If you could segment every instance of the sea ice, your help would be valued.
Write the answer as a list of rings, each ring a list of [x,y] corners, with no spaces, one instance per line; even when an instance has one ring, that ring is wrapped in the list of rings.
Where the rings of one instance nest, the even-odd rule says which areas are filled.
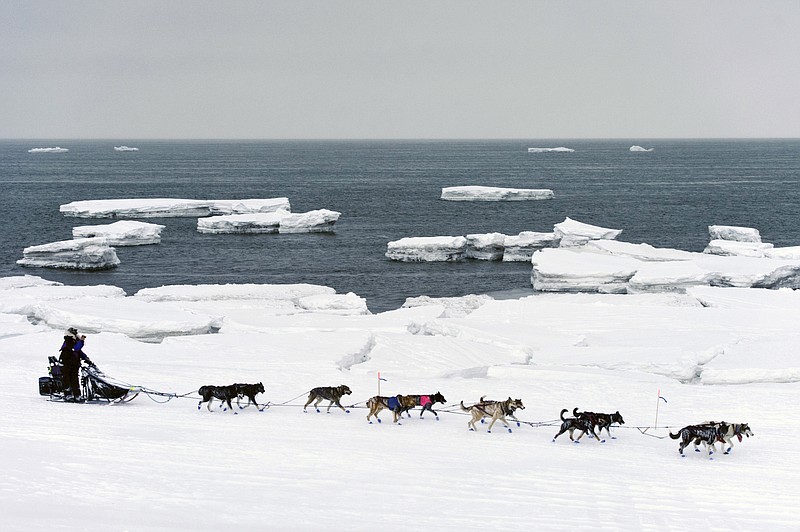
[[[197,223],[197,231],[201,233],[226,234],[237,234],[244,233],[248,234],[259,233],[277,233],[279,225],[282,219],[289,215],[289,212],[285,210],[280,210],[270,213],[261,213],[226,215],[198,218]]]
[[[139,218],[162,217],[196,217],[207,216],[211,214],[238,214],[260,212],[274,212],[278,210],[291,210],[288,198],[251,199],[239,200],[200,200],[165,198],[136,198],[131,199],[82,200],[69,203],[60,206],[60,211],[66,216],[86,218]]]
[[[773,244],[750,241],[741,241],[717,239],[711,241],[704,250],[703,253],[716,255],[731,256],[765,257],[767,251],[773,248]]]
[[[514,201],[535,200],[552,199],[554,195],[553,191],[549,189],[529,189],[507,188],[480,186],[457,186],[442,188],[441,199],[452,201]]]
[[[109,246],[104,238],[80,238],[75,239],[28,247],[23,250],[23,258],[17,261],[19,265],[29,267],[42,267],[68,269],[91,270],[109,269],[117,266],[120,262],[113,247]]]
[[[641,146],[637,145],[634,145],[629,148],[629,151],[634,152],[651,152],[655,149],[653,148],[645,148]]]
[[[570,148],[562,147],[555,147],[551,148],[541,147],[531,147],[533,148],[528,148],[528,152],[531,153],[557,152],[573,152],[576,150]]]
[[[32,148],[27,151],[30,153],[62,153],[70,151],[66,148],[56,147],[44,147],[42,148]]]
[[[608,239],[616,239],[622,232],[622,230],[609,229],[580,222],[567,217],[564,221],[554,225],[554,232],[556,237],[560,243],[560,247],[577,247],[585,245],[589,240]]]
[[[516,235],[512,235],[506,236],[503,243],[504,249],[502,260],[505,262],[529,262],[534,252],[547,247],[558,247],[558,240],[553,232],[549,233],[528,231],[524,231]]]
[[[388,250],[385,255],[388,259],[410,262],[429,261],[433,262],[440,261],[459,261],[465,258],[467,239],[462,236],[436,236],[432,237],[408,237],[387,243]]]
[[[281,218],[278,230],[279,233],[330,233],[334,232],[334,227],[339,218],[341,213],[325,209],[320,209],[302,213],[289,214]]]
[[[134,221],[122,220],[110,224],[73,227],[72,232],[74,238],[86,238],[99,237],[105,239],[108,245],[119,246],[130,246],[156,244],[161,242],[161,232],[166,226],[156,224]]]
[[[481,260],[502,260],[504,253],[504,243],[506,235],[499,233],[491,233],[487,234],[474,234],[466,235],[467,242],[464,257],[467,258]]]
[[[135,147],[130,147],[123,145],[121,146],[115,146],[114,149],[115,151],[126,152],[130,152],[139,151],[139,148]]]
[[[757,229],[745,227],[718,225],[710,225],[708,228],[711,240],[726,240],[742,242],[762,243],[760,233]]]

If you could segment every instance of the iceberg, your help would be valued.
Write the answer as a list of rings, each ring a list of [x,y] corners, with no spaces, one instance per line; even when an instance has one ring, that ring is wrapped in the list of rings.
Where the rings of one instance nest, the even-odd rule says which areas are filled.
[[[487,234],[474,234],[466,235],[467,242],[465,252],[465,258],[481,260],[502,260],[504,253],[504,243],[506,235],[496,232]]]
[[[655,149],[653,148],[645,148],[641,146],[637,145],[634,145],[629,148],[629,151],[634,152],[651,152]]]
[[[198,218],[197,225],[197,231],[201,233],[220,234],[251,234],[278,233],[280,221],[288,215],[289,211],[279,210],[271,213],[263,213],[243,214],[225,215],[202,218]]]
[[[579,247],[585,245],[589,240],[610,239],[615,239],[621,234],[622,230],[609,229],[580,222],[567,217],[564,222],[554,225],[554,233],[559,242],[559,247]]]
[[[711,240],[725,240],[742,242],[762,243],[760,233],[757,229],[745,227],[716,225],[710,225],[708,228]]]
[[[528,153],[534,153],[557,152],[573,152],[576,150],[570,148],[562,147],[555,147],[551,148],[541,147],[532,147],[528,149]]]
[[[533,268],[531,278],[533,288],[538,291],[571,292],[627,293],[628,282],[635,274],[640,264],[638,260],[628,257],[618,256],[567,249],[543,249],[534,253],[532,259]]]
[[[456,186],[442,188],[441,199],[449,201],[516,201],[535,200],[552,199],[554,195],[553,191],[549,189],[525,189],[479,186]]]
[[[280,210],[291,211],[288,198],[280,198],[232,200],[200,200],[165,198],[106,199],[102,200],[85,200],[73,202],[60,206],[60,212],[67,216],[85,218],[139,218],[162,217],[200,217],[215,214],[239,214],[261,212],[274,212]]]
[[[464,260],[466,251],[467,239],[462,236],[436,236],[432,237],[408,237],[388,243],[388,249],[385,256],[392,260],[408,262],[438,262],[443,261],[447,262]]]
[[[86,238],[99,237],[104,239],[108,245],[117,246],[130,246],[156,244],[161,242],[161,232],[166,226],[156,224],[125,220],[121,220],[111,224],[73,227],[72,232],[74,238]]]
[[[23,250],[23,258],[17,261],[19,265],[29,267],[39,267],[86,270],[96,270],[109,269],[117,266],[120,262],[113,247],[109,246],[104,238],[81,238],[28,247]]]
[[[66,148],[56,147],[44,147],[42,148],[32,148],[27,151],[30,153],[62,153],[70,151]]]
[[[130,152],[139,151],[139,148],[135,147],[130,147],[123,145],[121,146],[115,146],[114,149],[115,151],[124,152]]]
[[[334,232],[334,226],[342,213],[325,209],[320,209],[303,213],[298,213],[288,214],[280,219],[278,233],[330,233]]]
[[[528,231],[524,231],[516,235],[506,236],[503,243],[504,249],[502,260],[505,262],[530,262],[534,252],[540,249],[558,246],[558,240],[553,232],[549,233]]]

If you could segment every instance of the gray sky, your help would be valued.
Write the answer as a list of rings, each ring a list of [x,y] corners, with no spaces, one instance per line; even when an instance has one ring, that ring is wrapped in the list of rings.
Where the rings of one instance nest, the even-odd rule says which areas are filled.
[[[4,0],[0,3],[0,138],[361,138],[800,137],[800,2],[796,0],[744,1],[473,1],[469,0],[181,1],[68,1]]]

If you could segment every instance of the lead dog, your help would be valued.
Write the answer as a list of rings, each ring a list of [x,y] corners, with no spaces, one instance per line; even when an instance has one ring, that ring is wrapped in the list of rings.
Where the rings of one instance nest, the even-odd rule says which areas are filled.
[[[727,426],[727,430],[724,431],[720,430],[720,436],[723,444],[724,454],[728,454],[732,451],[734,438],[738,438],[738,442],[742,442],[743,436],[749,437],[753,435],[752,431],[747,423],[732,423],[708,421],[700,424],[706,426],[715,426],[721,429],[722,426]],[[700,452],[698,445],[703,442],[700,440],[695,440],[694,445],[696,452]],[[716,452],[716,448],[713,442],[711,452]],[[726,445],[729,448],[725,449]]]
[[[446,404],[446,399],[439,391],[435,392],[437,393],[425,395],[413,395],[407,396],[414,399],[414,406],[420,406],[423,408],[420,412],[420,418],[422,418],[425,411],[429,411],[433,413],[437,420],[439,420],[438,413],[433,409],[433,405],[437,403]],[[413,407],[402,410],[410,417],[410,413],[408,413]]]
[[[407,409],[413,408],[416,404],[414,399],[410,396],[397,395],[392,397],[380,396],[374,396],[367,401],[368,412],[367,419],[371,424],[370,417],[374,416],[376,420],[380,423],[381,421],[377,414],[384,409],[390,409],[393,413],[393,423],[397,424],[401,413]]]
[[[211,405],[214,398],[218,399],[222,402],[227,404],[227,408],[224,408],[224,412],[229,409],[233,412],[231,400],[238,397],[238,393],[237,384],[232,385],[222,386],[206,385],[199,388],[198,393],[202,398],[198,403],[198,411],[204,402],[208,402],[207,409],[211,412]]]
[[[675,439],[680,439],[679,450],[680,456],[685,457],[684,450],[690,443],[695,442],[695,446],[699,443],[704,443],[707,449],[709,459],[713,459],[711,456],[712,451],[711,449],[715,442],[719,441],[724,443],[726,441],[721,437],[728,429],[728,424],[724,423],[716,425],[692,425],[684,427],[676,434],[669,433],[670,438]]]
[[[588,421],[592,424],[593,428],[598,429],[596,434],[601,435],[604,428],[605,428],[610,438],[615,439],[610,433],[610,426],[615,423],[620,425],[624,424],[624,420],[618,410],[613,414],[590,412],[579,412],[577,406],[573,410],[573,416],[579,419],[584,419]]]
[[[468,424],[469,429],[477,432],[476,422],[488,417],[492,420],[489,425],[488,432],[491,433],[492,427],[497,420],[501,420],[505,428],[511,433],[512,431],[507,422],[506,415],[515,420],[519,427],[519,420],[514,416],[514,412],[518,409],[525,409],[521,399],[512,399],[510,396],[507,400],[501,401],[485,400],[485,396],[481,396],[480,401],[466,408],[462,400],[460,403],[461,409],[470,413],[472,417]]]
[[[330,413],[330,409],[334,404],[347,413],[350,413],[341,404],[341,399],[344,395],[348,395],[352,393],[349,387],[344,385],[333,387],[321,387],[313,388],[309,393],[308,399],[303,408],[305,413],[308,405],[315,401],[314,405],[313,405],[317,412],[320,412],[318,406],[321,401],[326,400],[330,402],[327,408],[327,413]]]
[[[559,431],[553,438],[553,443],[562,434],[569,431],[570,440],[576,443],[586,434],[590,434],[601,443],[605,441],[600,439],[594,430],[594,424],[587,418],[576,417],[568,418],[564,418],[564,413],[569,411],[566,409],[561,409],[560,416],[562,423]],[[577,429],[581,432],[577,439],[573,438],[574,433]]]
[[[265,389],[262,382],[253,384],[241,383],[235,384],[237,395],[237,406],[241,409],[245,408],[252,403],[262,412],[263,408],[260,409],[255,397],[259,393],[264,393]],[[244,407],[240,405],[240,400],[246,396],[248,400]]]

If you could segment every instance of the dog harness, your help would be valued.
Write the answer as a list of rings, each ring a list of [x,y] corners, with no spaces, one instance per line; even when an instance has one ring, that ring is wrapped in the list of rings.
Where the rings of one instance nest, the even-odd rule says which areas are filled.
[[[387,403],[389,409],[394,411],[400,409],[400,403],[396,396],[395,398],[394,396],[388,398]]]
[[[419,402],[420,406],[424,407],[429,404],[431,404],[431,400],[429,396],[425,395],[421,396],[420,395],[420,400]]]

